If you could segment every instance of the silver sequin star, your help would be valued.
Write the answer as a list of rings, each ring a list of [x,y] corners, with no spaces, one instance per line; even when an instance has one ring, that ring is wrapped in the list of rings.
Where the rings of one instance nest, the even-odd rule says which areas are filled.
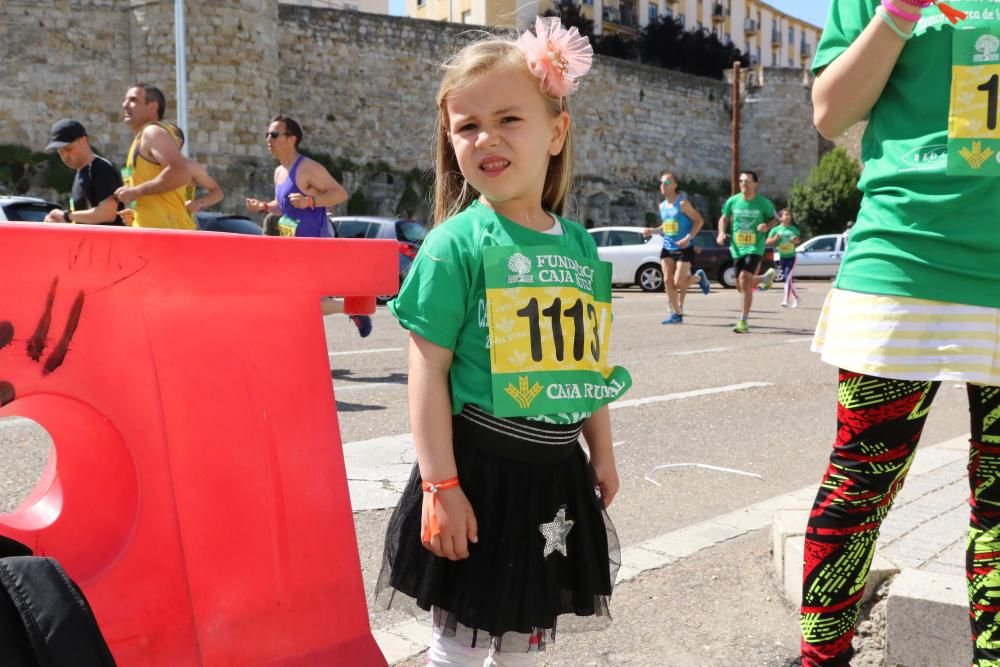
[[[566,508],[563,505],[557,512],[552,522],[539,524],[539,529],[546,541],[543,553],[543,558],[546,558],[555,551],[559,551],[563,556],[567,556],[567,537],[575,521],[565,519]]]

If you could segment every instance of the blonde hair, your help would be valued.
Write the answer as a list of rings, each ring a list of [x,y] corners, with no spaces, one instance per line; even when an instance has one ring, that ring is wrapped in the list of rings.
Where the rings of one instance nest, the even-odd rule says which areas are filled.
[[[527,67],[527,61],[511,37],[492,35],[463,48],[444,65],[445,73],[437,94],[438,115],[436,133],[434,207],[434,227],[463,210],[478,196],[462,175],[450,138],[446,101],[449,95],[473,84],[499,67]],[[558,155],[550,156],[542,196],[542,209],[562,215],[571,189],[573,174],[572,167],[573,147],[571,123],[562,150]],[[569,110],[566,99],[546,95],[539,90],[552,117]]]

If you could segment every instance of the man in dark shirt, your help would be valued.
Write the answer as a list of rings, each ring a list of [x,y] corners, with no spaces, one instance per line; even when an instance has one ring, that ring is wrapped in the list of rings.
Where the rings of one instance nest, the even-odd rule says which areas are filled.
[[[57,150],[62,161],[76,172],[72,186],[68,210],[53,209],[44,220],[48,222],[62,222],[123,225],[122,221],[117,212],[123,206],[113,197],[115,190],[123,185],[121,174],[109,161],[95,154],[90,147],[87,133],[83,125],[76,120],[64,119],[54,123],[51,132],[51,142],[46,146],[46,151]]]

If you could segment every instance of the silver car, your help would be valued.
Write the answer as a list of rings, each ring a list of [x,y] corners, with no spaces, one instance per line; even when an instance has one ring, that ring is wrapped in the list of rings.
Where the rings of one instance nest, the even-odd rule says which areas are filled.
[[[39,198],[19,196],[0,196],[0,221],[14,221],[43,222],[49,211],[60,207],[56,204]]]
[[[334,238],[374,239],[386,239],[398,241],[399,247],[399,281],[401,285],[427,233],[427,229],[420,221],[393,218],[369,216],[330,216]],[[379,303],[384,303],[393,297],[395,293],[376,297]]]

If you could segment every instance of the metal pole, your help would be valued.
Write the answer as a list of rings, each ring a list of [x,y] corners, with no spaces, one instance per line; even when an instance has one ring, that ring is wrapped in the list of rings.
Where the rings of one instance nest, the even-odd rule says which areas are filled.
[[[185,41],[186,31],[184,17],[184,0],[175,0],[175,55],[176,84],[177,124],[188,137],[186,73],[186,56]],[[182,152],[186,157],[188,154],[188,141],[182,148]]]
[[[740,94],[741,62],[735,61],[733,67],[733,71],[732,106],[733,110],[732,129],[732,154],[731,177],[731,189],[733,195],[739,192],[740,148],[740,125],[741,121],[740,108]]]

